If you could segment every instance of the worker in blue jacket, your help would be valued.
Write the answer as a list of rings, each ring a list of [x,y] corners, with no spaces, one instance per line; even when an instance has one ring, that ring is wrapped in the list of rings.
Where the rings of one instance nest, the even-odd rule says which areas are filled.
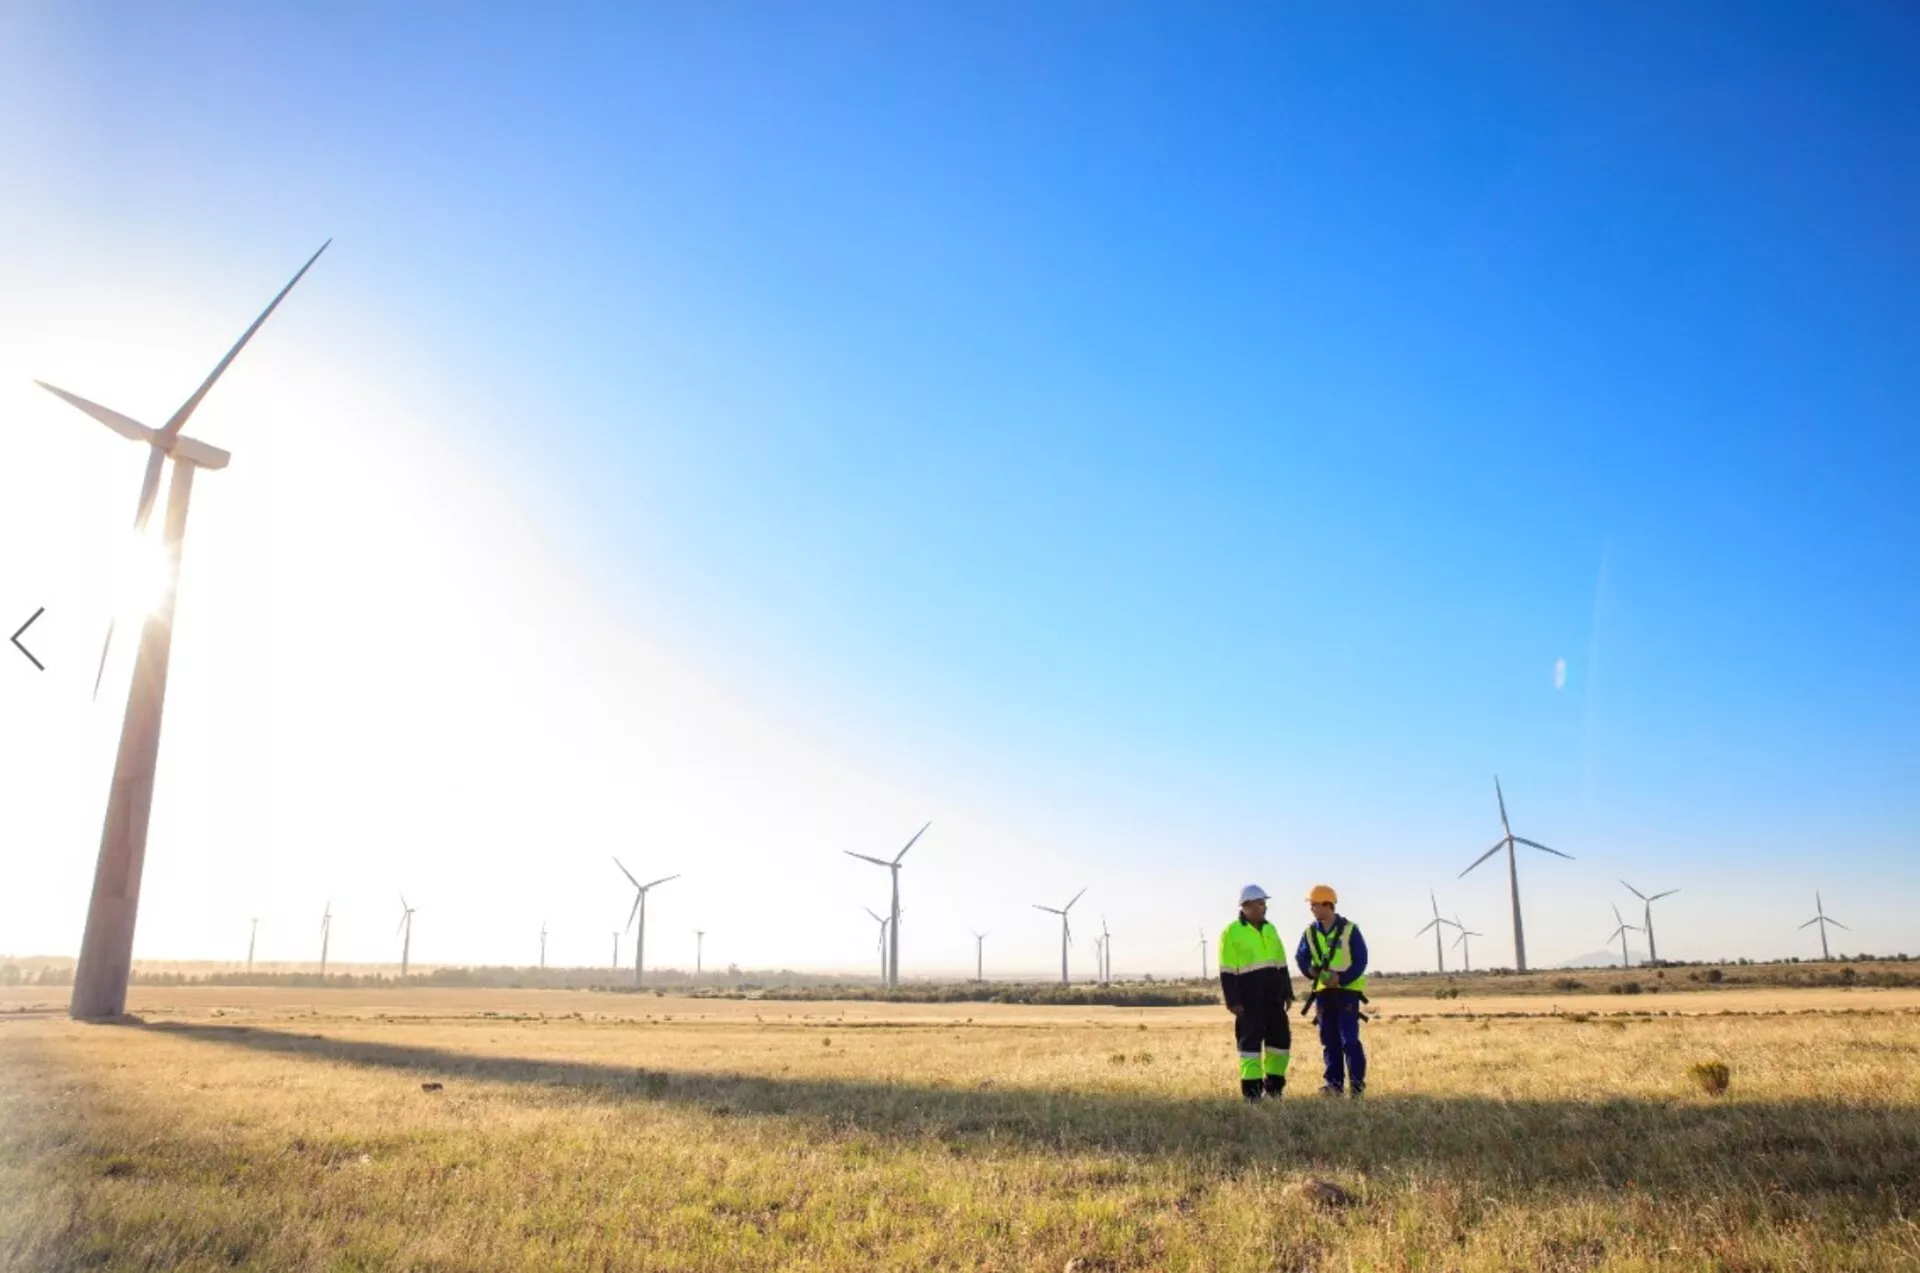
[[[1322,1096],[1361,1095],[1365,1090],[1367,1062],[1360,1036],[1361,1004],[1365,999],[1367,948],[1359,927],[1336,912],[1337,894],[1329,885],[1315,885],[1307,898],[1314,920],[1303,933],[1295,953],[1296,964],[1309,982],[1308,1001],[1316,1010],[1325,1066]]]

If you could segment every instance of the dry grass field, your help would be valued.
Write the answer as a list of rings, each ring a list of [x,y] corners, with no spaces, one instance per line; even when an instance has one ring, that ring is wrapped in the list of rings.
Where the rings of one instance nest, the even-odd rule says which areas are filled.
[[[1558,1013],[1540,999],[1387,1002],[1369,1030],[1374,1082],[1365,1102],[1315,1100],[1318,1052],[1298,1030],[1294,1092],[1277,1106],[1238,1103],[1227,1020],[1221,1010],[760,1003],[536,991],[317,991],[175,988],[136,991],[137,1024],[80,1027],[63,1017],[64,991],[0,991],[0,1266],[10,1269],[1248,1269],[1920,1269],[1920,991],[1744,991],[1634,999],[1588,997]],[[1713,1097],[1689,1080],[1689,1065],[1714,1059],[1730,1067],[1731,1089]],[[1344,1199],[1316,1197],[1313,1180],[1337,1185]]]

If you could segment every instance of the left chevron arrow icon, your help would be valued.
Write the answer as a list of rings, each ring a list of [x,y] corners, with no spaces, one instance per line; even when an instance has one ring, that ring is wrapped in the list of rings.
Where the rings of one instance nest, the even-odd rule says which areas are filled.
[[[20,638],[44,612],[44,606],[34,612],[10,637],[11,643],[39,670],[44,671],[46,667],[21,642]]]

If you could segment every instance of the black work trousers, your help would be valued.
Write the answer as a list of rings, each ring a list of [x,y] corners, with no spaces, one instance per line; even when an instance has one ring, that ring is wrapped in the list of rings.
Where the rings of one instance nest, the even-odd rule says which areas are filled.
[[[1254,1081],[1269,1076],[1285,1078],[1290,1060],[1291,1030],[1289,1015],[1290,1002],[1269,1000],[1245,1005],[1235,1019],[1235,1033],[1238,1050],[1240,1078],[1244,1081]]]

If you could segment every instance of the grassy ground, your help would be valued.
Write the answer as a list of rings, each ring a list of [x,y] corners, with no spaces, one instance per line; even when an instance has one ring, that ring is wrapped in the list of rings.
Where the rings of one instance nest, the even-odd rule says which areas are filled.
[[[156,988],[135,997],[142,1025],[77,1026],[18,991],[0,998],[0,1267],[12,1269],[1249,1269],[1909,1269],[1920,1267],[1920,1030],[1912,992],[1715,992],[1699,1016],[1439,1016],[1464,1004],[1394,1005],[1369,1028],[1374,1087],[1365,1103],[1310,1099],[1318,1058],[1302,1036],[1294,1095],[1274,1107],[1235,1102],[1231,1040],[1219,1010],[721,1003],[553,992],[273,992]],[[1689,1085],[1688,1064],[1712,1058],[1731,1066],[1732,1090],[1714,1098]],[[1349,1190],[1354,1206],[1320,1204],[1300,1189],[1311,1178]],[[1675,1011],[1677,996],[1609,1008]]]

